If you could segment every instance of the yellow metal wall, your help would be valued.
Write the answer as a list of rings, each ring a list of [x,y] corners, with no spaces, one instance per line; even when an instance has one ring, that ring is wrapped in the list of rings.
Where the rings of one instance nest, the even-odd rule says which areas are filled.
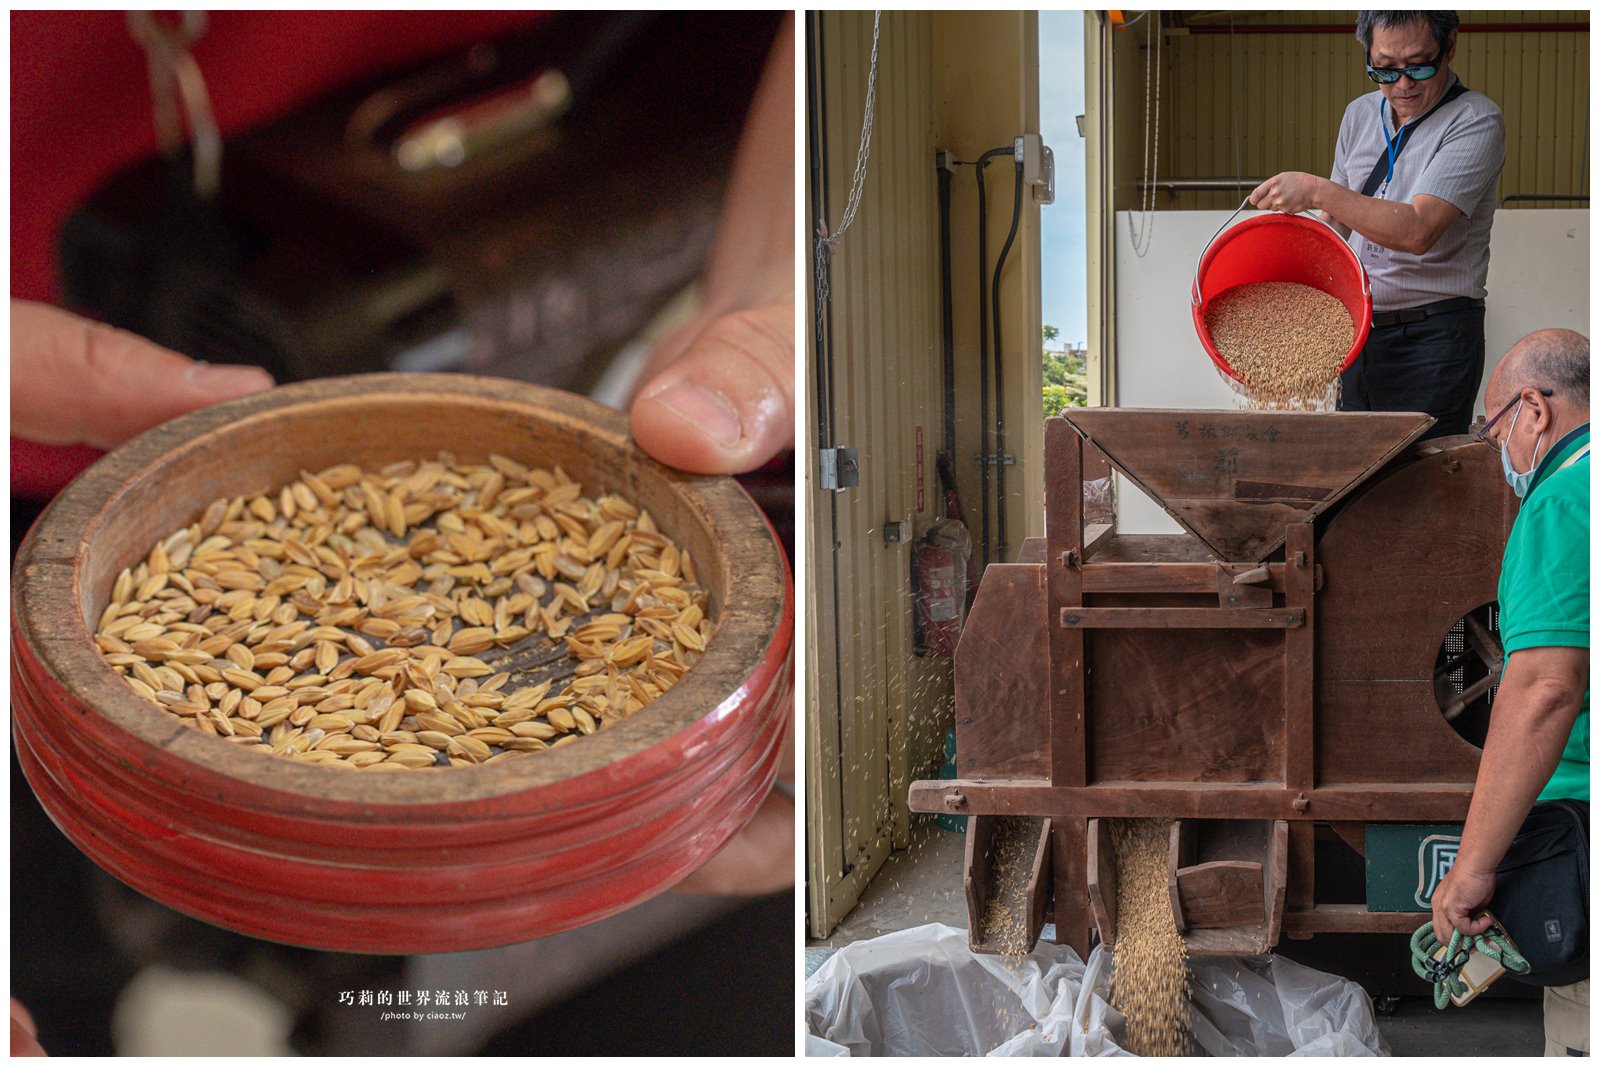
[[[1349,34],[1262,35],[1242,34],[1189,35],[1173,26],[1177,12],[1163,13],[1168,33],[1162,45],[1159,177],[1269,176],[1288,169],[1328,174],[1340,120],[1349,101],[1376,88],[1365,76],[1361,47],[1354,37],[1355,11],[1253,11],[1233,13],[1234,26],[1296,24],[1348,24]],[[1505,114],[1508,156],[1500,194],[1588,194],[1589,33],[1466,31],[1459,34],[1454,68],[1465,84],[1495,100]],[[1146,23],[1115,35],[1118,104],[1116,208],[1133,210],[1139,206],[1135,183],[1143,174]],[[1590,22],[1587,10],[1570,11],[1461,11],[1462,25]],[[1218,192],[1162,194],[1156,208],[1204,209],[1233,208],[1244,195]],[[1189,12],[1185,20],[1211,27],[1228,25],[1229,12]],[[1571,208],[1571,202],[1545,202],[1535,206]]]
[[[906,774],[923,775],[932,756],[927,738],[949,714],[948,663],[913,656],[909,546],[884,542],[885,522],[912,518],[919,534],[939,513],[934,459],[942,432],[942,365],[937,196],[934,162],[932,16],[926,13],[883,13],[876,110],[866,182],[858,217],[831,257],[834,443],[859,449],[861,485],[837,494],[816,488],[817,354],[813,335],[808,337],[808,558],[811,562],[806,599],[811,653],[808,659],[808,883],[812,931],[823,936],[850,906],[895,841],[906,844]],[[829,12],[806,20],[820,30],[829,226],[837,226],[844,211],[860,135],[872,34],[872,12]],[[916,512],[915,432],[921,426],[924,444],[924,511]],[[808,293],[811,316],[816,314],[815,293]]]
[[[807,886],[810,932],[823,937],[847,911],[889,851],[912,842],[912,821],[905,803],[909,781],[936,772],[953,709],[950,662],[914,656],[909,544],[886,544],[885,523],[911,518],[915,537],[945,514],[934,458],[943,444],[943,350],[936,148],[946,148],[964,161],[1038,127],[1036,14],[883,12],[871,156],[859,216],[832,255],[830,287],[834,444],[859,449],[861,486],[837,494],[817,488],[818,353],[812,328],[806,336],[808,394],[803,451],[808,485],[806,608],[808,634],[807,781]],[[1014,558],[1024,536],[1042,532],[1042,446],[1038,207],[1026,191],[1019,233],[1002,278],[1008,450],[1019,460],[1008,472],[1009,557]],[[828,223],[836,228],[845,208],[860,133],[872,36],[872,12],[812,12],[805,21],[813,36],[808,73],[822,89]],[[978,502],[976,193],[972,167],[958,167],[952,185],[958,482],[964,505],[975,514]],[[1009,158],[989,166],[991,264],[1004,240],[1011,219],[1013,172]],[[923,439],[923,510],[916,511],[916,431]],[[807,285],[808,323],[818,310],[813,285]],[[808,165],[807,216],[812,202]]]
[[[989,149],[1009,145],[1017,134],[1039,131],[1037,13],[1031,12],[944,12],[935,16],[936,73],[939,91],[936,121],[940,146],[969,164]],[[997,514],[991,515],[994,562],[1014,562],[1024,537],[1043,534],[1042,310],[1041,305],[1039,206],[1025,187],[1019,232],[1001,277],[1001,302],[1006,452],[1016,458],[1007,471],[1007,542],[1003,559],[999,552]],[[952,184],[952,274],[957,376],[957,480],[969,527],[980,534],[981,471],[975,457],[980,453],[980,409],[976,184],[973,166],[957,166]],[[1004,243],[1013,213],[1014,168],[1009,158],[999,156],[987,166],[987,267],[984,285]]]

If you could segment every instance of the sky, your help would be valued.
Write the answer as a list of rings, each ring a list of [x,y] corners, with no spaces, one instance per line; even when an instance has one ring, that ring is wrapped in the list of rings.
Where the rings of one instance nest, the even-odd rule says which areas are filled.
[[[1084,112],[1085,84],[1083,54],[1084,15],[1082,11],[1041,11],[1039,18],[1040,57],[1041,135],[1054,152],[1056,174],[1055,204],[1042,208],[1042,303],[1044,322],[1061,330],[1057,343],[1083,344],[1087,339],[1085,144],[1076,127],[1076,117]]]

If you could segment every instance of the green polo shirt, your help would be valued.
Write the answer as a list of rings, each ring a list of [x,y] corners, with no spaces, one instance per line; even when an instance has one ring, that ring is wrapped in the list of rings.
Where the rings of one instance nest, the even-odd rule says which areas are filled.
[[[1506,656],[1523,649],[1542,647],[1589,647],[1590,497],[1588,456],[1590,431],[1587,423],[1563,437],[1542,460],[1506,545],[1499,586],[1500,637]],[[1538,799],[1589,799],[1589,697],[1587,692],[1557,768]]]

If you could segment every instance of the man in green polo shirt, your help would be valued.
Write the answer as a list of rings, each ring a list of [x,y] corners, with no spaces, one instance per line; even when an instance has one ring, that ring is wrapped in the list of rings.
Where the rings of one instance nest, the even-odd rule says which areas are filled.
[[[1518,341],[1494,369],[1486,395],[1486,410],[1496,412],[1478,435],[1500,453],[1508,483],[1522,502],[1504,554],[1499,590],[1501,640],[1507,657],[1457,858],[1432,898],[1435,935],[1447,944],[1454,929],[1480,934],[1490,922],[1481,914],[1493,898],[1496,868],[1535,801],[1560,798],[1589,800],[1588,672],[1589,668],[1589,342],[1585,336],[1566,330],[1542,330]],[[1588,981],[1545,989],[1546,1055],[1588,1054]]]

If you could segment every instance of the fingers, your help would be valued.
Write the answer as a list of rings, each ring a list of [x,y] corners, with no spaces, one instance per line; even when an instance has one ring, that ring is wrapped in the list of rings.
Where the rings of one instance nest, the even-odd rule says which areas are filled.
[[[1447,944],[1456,928],[1452,921],[1456,908],[1451,899],[1454,889],[1453,872],[1448,872],[1435,889],[1431,899],[1434,935],[1441,944]]]
[[[784,744],[779,758],[778,775],[778,780],[792,784],[795,779],[795,754],[794,725],[792,716],[786,733]]]
[[[1441,944],[1448,944],[1455,931],[1459,930],[1464,935],[1474,935],[1481,934],[1488,930],[1492,924],[1491,918],[1486,914],[1474,917],[1466,910],[1447,902],[1434,909],[1433,923],[1434,933]]]
[[[134,335],[40,304],[13,300],[11,335],[12,376],[11,427],[16,436],[46,444],[64,445],[83,444],[106,450],[152,427],[191,410],[270,388],[273,379],[261,368],[201,364]]]
[[[675,887],[678,891],[726,895],[764,895],[791,887],[794,883],[795,804],[792,798],[775,790],[758,810],[751,822],[700,868]]]
[[[794,421],[793,381],[794,351],[792,302],[781,302],[717,317],[691,338],[676,334],[665,343],[682,351],[641,390],[631,409],[633,435],[641,447],[657,460],[680,469],[703,474],[733,474],[755,469],[793,443]]]
[[[761,895],[786,889],[794,884],[795,803],[793,796],[774,788],[748,825],[706,863],[675,887],[678,891],[727,895]],[[778,779],[792,783],[794,775],[794,733],[792,719],[779,757]]]
[[[1263,210],[1286,212],[1298,211],[1302,208],[1291,204],[1291,199],[1298,199],[1298,195],[1293,184],[1294,174],[1286,172],[1270,178],[1255,188],[1250,195],[1249,202],[1254,206]]]
[[[1452,924],[1444,908],[1437,903],[1433,910],[1433,930],[1435,938],[1442,944],[1448,944],[1455,928]],[[1435,899],[1439,898],[1437,888],[1435,894]]]
[[[47,1054],[37,1040],[37,1029],[30,1013],[13,997],[11,1003],[11,1056],[43,1056]]]
[[[631,406],[633,435],[641,447],[663,463],[700,474],[733,474],[755,469],[793,443],[794,309],[793,250],[794,78],[794,23],[790,18],[781,27],[747,119],[706,276],[702,314],[659,345],[646,371],[650,377]]]
[[[705,864],[674,887],[681,892],[741,896],[765,895],[792,888],[795,881],[795,801],[789,794],[775,789],[766,799],[750,822]],[[779,774],[783,779],[793,780],[791,771]]]

